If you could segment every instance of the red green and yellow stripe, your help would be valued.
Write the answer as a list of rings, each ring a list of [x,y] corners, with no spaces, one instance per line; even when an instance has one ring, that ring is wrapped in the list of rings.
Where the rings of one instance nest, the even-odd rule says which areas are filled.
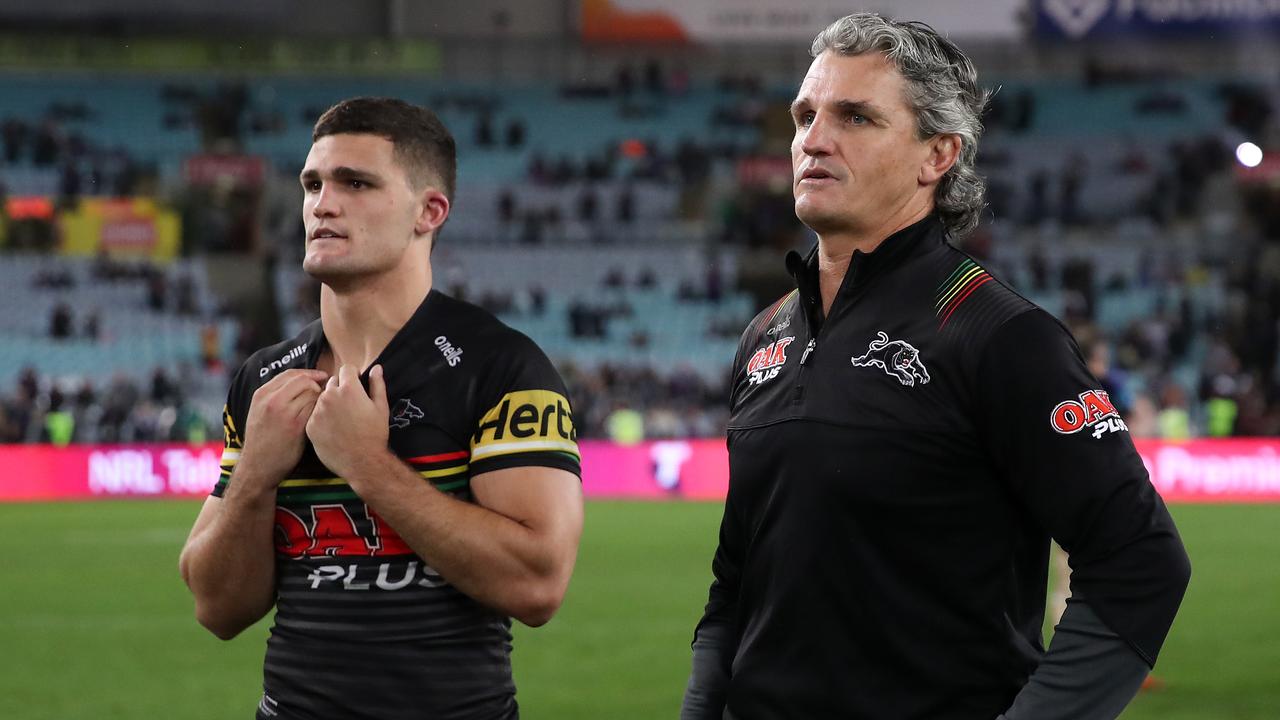
[[[935,312],[940,321],[939,330],[943,328],[957,309],[980,287],[993,279],[980,265],[966,258],[947,279],[938,288]]]
[[[756,326],[756,332],[760,333],[769,328],[783,309],[793,297],[797,295],[799,289],[796,289],[784,296],[770,308],[763,320]]]
[[[771,325],[777,316],[790,299],[798,293],[798,289],[796,289],[784,296],[774,307],[764,324],[767,325]]]

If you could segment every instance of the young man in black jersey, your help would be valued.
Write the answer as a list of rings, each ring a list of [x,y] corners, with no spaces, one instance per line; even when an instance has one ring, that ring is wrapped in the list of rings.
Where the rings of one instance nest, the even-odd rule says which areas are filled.
[[[984,190],[973,166],[985,99],[967,56],[927,26],[862,14],[844,17],[819,34],[811,48],[814,59],[792,105],[795,214],[819,236],[812,252],[786,258],[797,288],[756,317],[743,335],[735,362],[728,435],[730,482],[705,614],[695,630],[693,668],[682,712],[683,719],[892,718],[899,720],[1103,720],[1116,717],[1136,692],[1165,639],[1189,578],[1188,561],[1169,514],[1151,485],[1122,420],[1063,327],[948,243],[976,226]],[[1072,554],[1072,599],[1046,653],[1041,640],[1050,536]]]
[[[250,356],[233,379],[224,416],[226,439],[222,477],[198,517],[180,559],[181,574],[194,594],[197,620],[220,638],[229,639],[277,607],[265,661],[259,718],[514,718],[518,716],[510,667],[510,617],[536,627],[548,621],[561,603],[574,565],[583,518],[576,436],[563,382],[536,344],[480,309],[432,290],[431,250],[450,211],[455,175],[454,140],[432,112],[389,98],[357,98],[337,104],[319,119],[301,178],[306,233],[305,271],[321,282],[321,316],[298,336]]]

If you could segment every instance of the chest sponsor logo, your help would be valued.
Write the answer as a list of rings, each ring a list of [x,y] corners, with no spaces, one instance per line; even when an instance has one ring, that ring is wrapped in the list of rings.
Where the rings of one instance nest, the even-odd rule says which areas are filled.
[[[920,357],[919,351],[910,344],[901,340],[890,340],[885,332],[877,332],[877,339],[871,341],[867,353],[861,356],[851,358],[852,365],[859,367],[877,367],[896,379],[904,386],[914,386],[918,383],[922,385],[929,383],[931,378]]]
[[[431,588],[447,584],[436,571],[418,559],[409,559],[415,552],[372,510],[366,506],[313,505],[299,512],[277,506],[275,514],[275,548],[277,553],[293,560],[327,559],[332,563],[313,567],[307,577],[310,589],[339,586],[344,590],[399,590],[412,585]],[[363,563],[336,564],[335,560],[364,557],[385,558],[389,560],[376,566]]]
[[[306,577],[311,590],[340,586],[343,591],[361,591],[374,590],[395,591],[411,586],[431,588],[447,585],[446,581],[434,569],[418,560],[385,562],[375,567],[353,563],[342,565],[325,564],[314,567]]]
[[[304,343],[293,348],[287,353],[279,359],[271,361],[267,366],[260,368],[259,373],[259,378],[264,378],[273,371],[281,369],[300,358],[306,351],[308,344]]]
[[[292,559],[346,557],[367,557],[413,555],[413,550],[368,506],[351,506],[340,504],[311,505],[300,513],[278,505],[275,512],[275,548],[278,553]]]
[[[776,377],[787,361],[786,348],[795,341],[795,336],[787,336],[779,339],[756,351],[749,360],[746,370],[748,377],[748,385],[760,385]]]
[[[425,416],[422,410],[416,406],[408,398],[402,398],[397,401],[390,415],[389,423],[390,427],[399,429],[406,427],[411,424],[416,420],[423,419]]]
[[[448,340],[446,336],[441,335],[434,339],[434,344],[440,351],[450,367],[454,367],[460,364],[463,351],[461,348],[454,345]]]
[[[1110,400],[1107,392],[1100,390],[1090,390],[1079,394],[1078,398],[1060,403],[1053,409],[1050,418],[1051,425],[1056,432],[1066,435],[1074,434],[1086,429],[1090,429],[1094,438],[1098,439],[1109,433],[1129,430]]]

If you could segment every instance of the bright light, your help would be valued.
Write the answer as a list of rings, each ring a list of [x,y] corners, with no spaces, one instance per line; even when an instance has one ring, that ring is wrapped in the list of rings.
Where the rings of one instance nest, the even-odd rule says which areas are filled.
[[[1263,156],[1263,152],[1261,148],[1252,142],[1244,142],[1239,145],[1236,150],[1236,159],[1243,165],[1250,168],[1256,167],[1262,162]]]

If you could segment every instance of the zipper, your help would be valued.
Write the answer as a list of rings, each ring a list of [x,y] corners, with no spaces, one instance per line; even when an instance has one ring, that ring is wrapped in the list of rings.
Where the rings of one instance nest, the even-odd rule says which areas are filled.
[[[803,367],[806,363],[808,358],[815,348],[816,346],[816,338],[811,338],[804,350],[800,359],[799,364]]]
[[[807,363],[810,356],[816,349],[816,337],[811,337],[808,342],[801,356],[792,401],[793,404],[800,404],[803,400],[805,381],[805,377],[807,370]]]

